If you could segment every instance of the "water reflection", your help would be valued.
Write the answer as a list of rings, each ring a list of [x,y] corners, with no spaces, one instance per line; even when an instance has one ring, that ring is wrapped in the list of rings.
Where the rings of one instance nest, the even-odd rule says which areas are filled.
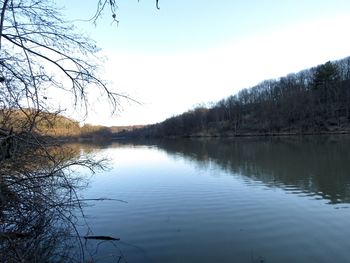
[[[205,167],[213,163],[234,175],[239,174],[264,183],[270,187],[278,187],[288,191],[302,195],[313,195],[317,198],[322,198],[328,200],[330,204],[345,203],[350,203],[350,136],[311,136],[309,137],[255,138],[223,139],[212,139],[208,140],[200,139],[162,140],[153,141],[123,142],[127,144],[154,145],[166,151],[169,155],[174,156],[180,155],[200,166]],[[114,147],[121,146],[114,143]]]
[[[108,235],[120,237],[118,244],[127,262],[167,262],[171,263],[184,262],[306,262],[348,262],[348,237],[350,233],[348,225],[350,209],[333,209],[348,207],[350,181],[349,152],[350,140],[349,136],[329,137],[315,137],[215,139],[206,140],[198,139],[164,140],[131,142],[124,141],[112,142],[101,150],[90,146],[86,148],[99,155],[109,156],[111,169],[92,178],[91,186],[85,193],[86,197],[106,196],[112,198],[124,200],[128,203],[103,202],[87,208],[86,215],[96,235]],[[100,257],[119,253],[115,247],[101,247],[96,255]],[[110,259],[104,258],[102,262],[117,262]]]
[[[78,176],[76,167],[84,167],[88,169],[98,168],[99,163],[87,157],[86,153],[82,155],[81,146],[72,144],[62,147],[53,145],[46,147],[33,147],[19,151],[15,158],[10,158],[1,162],[0,171],[0,262],[60,262],[85,261],[87,252],[77,229],[78,217],[81,213],[84,202],[77,192],[85,187],[87,183],[85,177]],[[83,151],[88,152],[89,147]]]

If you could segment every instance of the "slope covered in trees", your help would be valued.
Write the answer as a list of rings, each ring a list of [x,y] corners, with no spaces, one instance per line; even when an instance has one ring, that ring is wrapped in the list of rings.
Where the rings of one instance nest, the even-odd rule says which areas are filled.
[[[300,72],[276,79],[264,81],[257,85],[248,89],[243,89],[237,94],[221,100],[211,107],[199,107],[168,119],[163,122],[127,133],[121,134],[127,136],[157,137],[178,136],[234,136],[258,134],[298,134],[332,132],[350,132],[350,56],[341,60],[326,63]]]
[[[81,127],[77,121],[70,118],[66,117],[61,114],[45,112],[37,112],[36,110],[28,109],[16,110],[0,109],[0,130],[4,133],[11,131],[15,133],[20,132],[27,127],[33,125],[32,132],[41,137],[47,137],[71,139],[85,138],[104,139],[112,138],[112,129],[104,126],[86,124]],[[31,119],[35,119],[35,123],[30,122]]]

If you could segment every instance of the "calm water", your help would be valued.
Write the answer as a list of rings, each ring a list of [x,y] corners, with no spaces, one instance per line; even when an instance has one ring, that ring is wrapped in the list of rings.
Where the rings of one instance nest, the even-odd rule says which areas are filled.
[[[112,201],[97,202],[86,209],[87,219],[95,235],[107,235],[122,238],[117,242],[106,242],[99,244],[94,253],[98,262],[245,262],[249,263],[256,262],[350,262],[350,138],[345,136],[338,137],[317,137],[293,138],[214,140],[177,140],[131,143],[117,143],[94,149],[97,155],[110,158],[110,169],[93,177],[90,186],[83,194],[88,198],[105,197],[125,200],[127,203]],[[118,261],[120,255],[124,256]]]

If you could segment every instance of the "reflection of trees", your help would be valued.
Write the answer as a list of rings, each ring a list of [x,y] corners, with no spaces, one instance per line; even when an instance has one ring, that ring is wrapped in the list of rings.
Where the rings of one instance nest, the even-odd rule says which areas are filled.
[[[314,194],[319,194],[332,203],[343,202],[350,202],[350,138],[346,136],[334,136],[330,137],[322,136],[312,137],[256,138],[224,139],[212,140],[170,140],[154,141],[154,143],[171,154],[179,154],[202,165],[207,165],[210,161],[231,172],[243,175],[263,182],[271,186],[281,187],[287,189],[292,189],[299,190]]]
[[[61,260],[65,262],[68,260],[69,246],[80,239],[76,228],[76,209],[81,207],[82,203],[76,191],[83,186],[83,180],[71,172],[74,166],[93,168],[98,168],[100,163],[80,156],[80,149],[76,147],[62,147],[54,146],[43,148],[34,148],[30,145],[21,144],[21,149],[16,150],[16,158],[1,159],[0,175],[0,262],[45,262]],[[84,256],[81,252],[79,257]]]
[[[47,207],[47,204],[39,203],[32,204],[29,202],[21,202],[21,205],[26,205],[27,207],[20,209],[11,209],[12,218],[7,218],[7,223],[2,224],[1,231],[1,243],[0,250],[1,256],[0,258],[1,262],[63,262],[71,257],[69,248],[73,246],[72,239],[70,235],[72,227],[67,224],[63,224],[62,217],[58,210],[56,211]],[[63,211],[67,214],[68,211]]]

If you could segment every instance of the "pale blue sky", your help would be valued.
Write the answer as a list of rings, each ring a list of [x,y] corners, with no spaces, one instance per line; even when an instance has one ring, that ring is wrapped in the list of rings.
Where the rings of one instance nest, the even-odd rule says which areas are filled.
[[[119,25],[111,24],[111,14],[107,11],[96,26],[89,22],[76,22],[77,27],[91,36],[109,59],[107,65],[108,69],[106,75],[117,89],[128,93],[145,104],[142,106],[126,105],[118,118],[101,117],[102,108],[91,113],[88,121],[109,125],[142,124],[160,121],[174,114],[178,114],[198,103],[214,101],[237,92],[238,90],[255,84],[260,81],[303,69],[326,61],[350,55],[350,41],[347,30],[350,20],[350,0],[285,0],[245,1],[223,0],[219,1],[181,0],[160,0],[160,10],[155,9],[155,0],[130,0],[120,1],[118,13]],[[65,6],[67,17],[73,19],[86,19],[92,16],[96,8],[96,0],[59,0],[57,5]],[[160,74],[165,78],[158,80]],[[215,65],[211,68],[210,63]]]
[[[156,10],[154,0],[129,0],[120,2],[118,17],[120,21],[119,27],[111,25],[111,18],[110,13],[106,11],[102,20],[100,20],[96,27],[89,23],[76,23],[79,27],[90,33],[91,37],[98,41],[99,46],[106,48],[117,48],[121,50],[127,50],[147,52],[170,52],[208,48],[254,35],[267,33],[294,25],[341,15],[347,15],[350,11],[350,1],[346,0],[255,0],[248,1],[238,0],[205,1],[201,0],[160,0],[161,10]],[[66,7],[68,17],[86,19],[92,16],[96,8],[96,0],[83,1],[79,0],[59,0],[58,4]]]

